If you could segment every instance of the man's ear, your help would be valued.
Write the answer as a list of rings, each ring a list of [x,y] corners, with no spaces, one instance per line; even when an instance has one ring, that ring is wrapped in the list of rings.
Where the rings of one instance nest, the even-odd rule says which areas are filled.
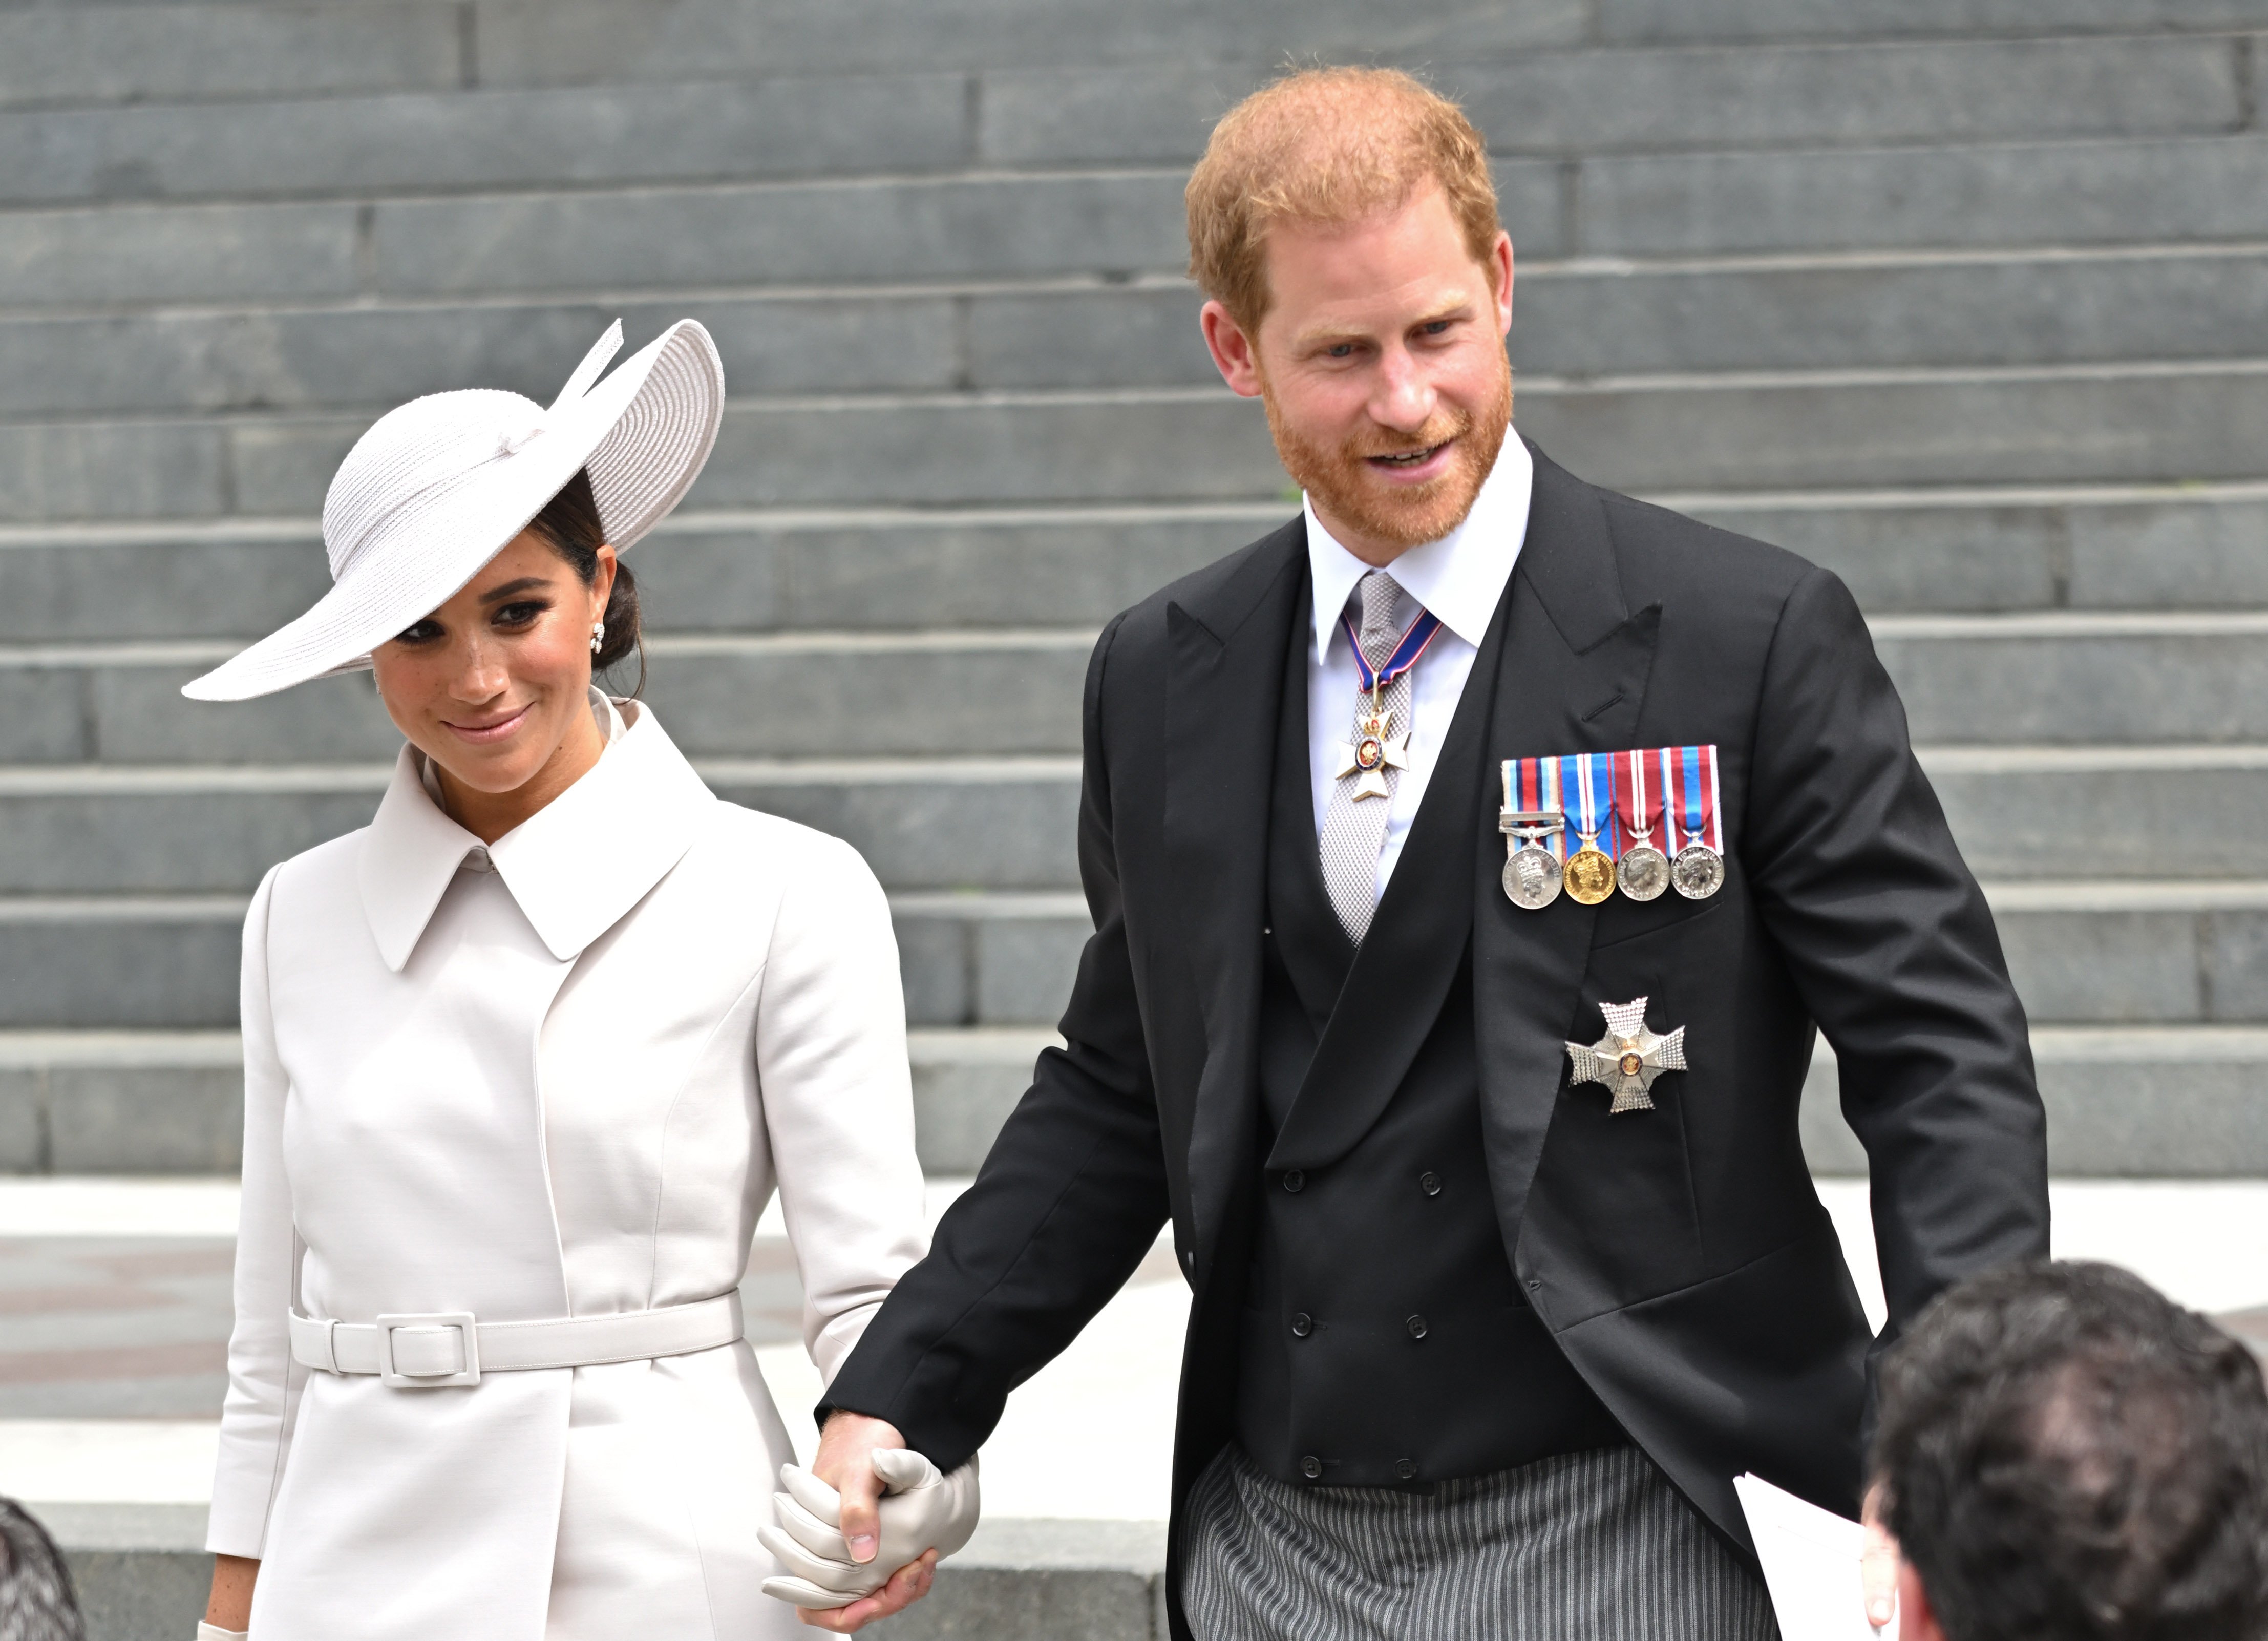
[[[1498,311],[1499,335],[1507,335],[1512,322],[1514,276],[1514,252],[1508,232],[1499,230],[1487,265]]]
[[[1910,1562],[1900,1559],[1897,1581],[1897,1633],[1901,1641],[1946,1641],[1945,1633],[1937,1621],[1921,1578]]]
[[[1241,397],[1257,397],[1262,393],[1262,379],[1257,361],[1256,341],[1218,300],[1207,300],[1200,313],[1200,324],[1211,355],[1226,384]]]

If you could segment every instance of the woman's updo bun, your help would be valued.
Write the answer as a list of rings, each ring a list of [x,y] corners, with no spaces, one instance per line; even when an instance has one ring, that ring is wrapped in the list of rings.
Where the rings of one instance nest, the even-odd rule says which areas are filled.
[[[597,551],[607,539],[586,469],[578,471],[530,522],[529,528],[545,540],[574,570],[586,586],[595,585],[598,564]],[[596,676],[636,655],[638,660],[637,685],[628,693],[634,696],[642,692],[645,678],[638,595],[630,566],[619,561],[604,617],[605,632],[592,666]]]

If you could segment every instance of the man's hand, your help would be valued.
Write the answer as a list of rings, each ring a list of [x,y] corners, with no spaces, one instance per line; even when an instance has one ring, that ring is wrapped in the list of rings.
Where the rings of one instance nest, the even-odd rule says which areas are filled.
[[[906,1447],[902,1435],[887,1422],[850,1411],[837,1410],[828,1416],[811,1472],[841,1495],[840,1524],[852,1562],[872,1562],[879,1548],[879,1501],[884,1486],[871,1461],[876,1449]]]
[[[879,1504],[883,1484],[871,1460],[876,1449],[905,1447],[904,1437],[887,1422],[839,1409],[828,1418],[811,1471],[841,1495],[841,1527],[853,1562],[872,1562],[879,1549]],[[929,1593],[939,1559],[932,1550],[900,1570],[876,1593],[837,1609],[798,1609],[803,1623],[838,1633],[853,1633],[873,1620],[895,1614]]]
[[[1860,1576],[1867,1621],[1878,1631],[1889,1624],[1896,1614],[1900,1559],[1897,1543],[1882,1520],[1882,1489],[1879,1483],[1869,1489],[1861,1509],[1865,1536],[1860,1560]]]
[[[843,1608],[821,1610],[798,1608],[798,1615],[805,1624],[839,1633],[853,1633],[873,1620],[894,1615],[925,1596],[932,1587],[938,1562],[936,1552],[931,1551],[898,1571],[881,1589]]]

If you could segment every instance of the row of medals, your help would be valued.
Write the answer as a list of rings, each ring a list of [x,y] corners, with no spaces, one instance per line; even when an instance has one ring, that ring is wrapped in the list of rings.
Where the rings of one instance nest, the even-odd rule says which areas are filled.
[[[1505,893],[1515,906],[1534,911],[1550,905],[1564,890],[1573,900],[1587,906],[1602,903],[1618,889],[1633,901],[1652,901],[1673,887],[1687,900],[1702,900],[1715,894],[1724,883],[1725,867],[1719,852],[1699,842],[1687,843],[1673,859],[1652,845],[1650,831],[1643,835],[1617,859],[1596,847],[1596,834],[1581,835],[1580,847],[1562,862],[1543,841],[1566,829],[1564,813],[1505,812],[1498,826],[1507,835],[1508,857],[1501,876]]]

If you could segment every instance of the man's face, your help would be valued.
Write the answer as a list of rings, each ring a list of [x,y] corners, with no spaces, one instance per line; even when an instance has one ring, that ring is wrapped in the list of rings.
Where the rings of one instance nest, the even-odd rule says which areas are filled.
[[[1511,319],[1513,267],[1510,240],[1500,233],[1486,263],[1475,262],[1442,191],[1428,186],[1400,209],[1346,225],[1281,224],[1270,231],[1266,251],[1272,305],[1251,336],[1216,303],[1206,304],[1203,324],[1216,362],[1233,390],[1263,398],[1280,458],[1335,537],[1366,561],[1382,565],[1409,548],[1443,536],[1462,521],[1500,450],[1513,408],[1510,369],[1502,343]]]

